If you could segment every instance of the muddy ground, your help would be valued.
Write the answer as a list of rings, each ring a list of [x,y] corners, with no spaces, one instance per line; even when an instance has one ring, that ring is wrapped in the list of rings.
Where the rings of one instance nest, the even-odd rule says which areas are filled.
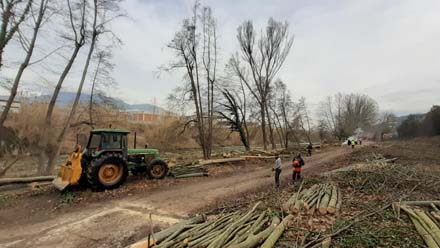
[[[273,181],[271,167],[273,162],[264,162],[246,164],[219,166],[210,168],[210,176],[205,178],[169,179],[154,181],[148,181],[141,178],[131,178],[127,183],[117,190],[102,192],[94,192],[84,189],[75,189],[70,192],[62,194],[56,191],[49,186],[19,194],[4,194],[1,201],[0,220],[0,244],[6,247],[122,247],[142,237],[150,230],[150,223],[157,227],[172,224],[190,215],[246,192],[261,188],[273,188]],[[330,148],[306,160],[305,173],[314,173],[332,168],[329,164],[336,158],[346,155],[353,151],[345,147]],[[290,163],[285,161],[282,183],[287,184],[290,173]]]
[[[12,191],[0,192],[0,247],[123,247],[147,235],[152,229],[157,230],[163,227],[177,222],[181,219],[200,212],[213,213],[227,207],[243,205],[259,199],[278,200],[288,196],[293,189],[288,185],[290,175],[290,163],[285,160],[282,176],[283,191],[274,191],[271,168],[272,162],[231,165],[210,168],[211,176],[204,178],[168,179],[157,181],[147,181],[142,178],[133,177],[123,186],[116,190],[98,193],[78,188],[68,193],[61,194],[48,186],[38,189],[26,190],[19,193]],[[327,175],[324,179],[320,174],[344,167],[366,159],[373,154],[379,153],[389,157],[398,157],[400,163],[412,166],[418,166],[422,169],[440,172],[440,137],[435,139],[392,142],[366,145],[352,150],[345,146],[328,148],[310,158],[306,158],[305,176],[311,180],[330,180]],[[369,201],[375,204],[380,204],[382,199],[368,195],[361,191],[354,190],[351,183],[344,186],[344,178],[334,177],[333,180],[344,187],[343,191],[347,195],[345,207],[347,216],[359,212],[359,204],[350,198],[362,199],[367,206]],[[352,237],[336,241],[337,247],[370,247],[367,245],[353,246],[353,242],[364,242],[367,238],[360,240],[354,232]],[[416,248],[421,244],[416,235],[408,225],[403,225],[401,232],[415,242],[406,242]],[[284,242],[289,242],[288,237],[284,237]]]

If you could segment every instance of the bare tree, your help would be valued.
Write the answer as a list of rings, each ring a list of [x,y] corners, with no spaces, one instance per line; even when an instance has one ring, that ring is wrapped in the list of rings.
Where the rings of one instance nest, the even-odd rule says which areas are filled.
[[[93,112],[94,105],[98,105],[98,101],[105,103],[105,92],[100,88],[104,87],[108,90],[110,88],[115,87],[116,83],[111,75],[114,66],[109,60],[112,56],[110,48],[106,48],[98,52],[95,57],[96,63],[96,67],[94,73],[93,71],[93,76],[89,101],[89,122],[93,129],[95,125],[93,116]]]
[[[269,18],[265,32],[261,33],[257,41],[257,33],[253,26],[252,21],[247,21],[238,27],[238,31],[237,38],[239,42],[240,50],[240,55],[237,53],[232,59],[232,64],[236,74],[245,84],[260,106],[260,117],[264,149],[267,149],[267,142],[266,125],[268,122],[270,128],[272,148],[275,148],[271,123],[269,118],[268,103],[268,98],[274,77],[277,75],[289,53],[293,42],[293,36],[289,35],[288,30],[288,23],[276,22],[273,18]]]
[[[50,174],[55,166],[56,161],[60,152],[63,142],[68,131],[77,109],[85,80],[88,74],[88,70],[99,36],[106,33],[114,34],[106,27],[110,21],[119,16],[119,8],[118,6],[119,0],[115,0],[111,1],[107,0],[93,0],[93,11],[91,15],[92,20],[90,34],[90,41],[89,48],[82,73],[80,81],[74,101],[71,109],[63,128],[56,141],[55,148],[49,156],[47,166],[44,172],[46,174]],[[86,1],[81,5],[84,15],[87,15]],[[117,13],[114,15],[109,13]]]
[[[332,97],[328,97],[325,101],[321,103],[321,116],[323,116],[322,121],[326,123],[326,126],[333,135],[340,140],[346,138],[355,133],[355,130],[359,128],[366,129],[372,126],[376,123],[378,110],[377,103],[367,95],[353,94],[343,94],[339,93]]]
[[[397,125],[397,118],[394,113],[389,112],[385,112],[383,113],[382,113],[378,124],[376,125],[375,129],[376,132],[379,136],[380,141],[383,141],[384,139],[384,135],[391,132],[396,131]]]
[[[87,13],[86,11],[87,7],[86,0],[79,0],[72,3],[72,0],[66,0],[68,24],[68,27],[61,36],[66,40],[73,43],[73,50],[59,77],[48,105],[45,120],[45,124],[42,137],[39,143],[39,165],[38,170],[39,174],[44,174],[51,173],[46,171],[46,163],[48,160],[48,164],[54,164],[55,154],[57,149],[55,144],[49,141],[49,137],[51,137],[50,132],[53,132],[52,127],[52,118],[56,103],[63,84],[73,65],[81,49],[84,45],[86,40],[86,27],[87,21],[86,17]]]
[[[188,19],[184,19],[181,30],[176,33],[173,39],[168,46],[174,50],[178,59],[169,66],[166,70],[171,70],[183,68],[186,71],[185,78],[189,84],[189,89],[190,97],[194,103],[195,115],[195,119],[189,120],[195,122],[198,130],[199,142],[203,152],[204,158],[210,158],[212,150],[212,139],[214,104],[214,87],[216,80],[217,54],[217,44],[216,23],[209,7],[203,7],[199,16],[200,6],[197,1],[193,8],[193,17]]]
[[[298,104],[299,112],[299,118],[300,126],[304,133],[309,143],[312,143],[311,138],[311,132],[310,117],[308,111],[308,109],[306,103],[306,99],[303,97],[301,97]]]
[[[343,103],[344,105],[344,112],[343,116],[344,124],[344,128],[346,133],[353,134],[357,128],[365,129],[370,127],[374,125],[377,121],[378,111],[378,105],[373,99],[366,95],[356,94],[348,94],[350,95],[345,95]]]
[[[268,106],[271,111],[268,112],[268,117],[269,125],[272,121],[273,124],[268,127],[271,133],[271,142],[273,142],[273,130],[272,125],[275,127],[275,130],[278,135],[280,143],[287,148],[288,140],[287,136],[288,132],[288,129],[285,129],[286,125],[283,125],[284,119],[282,108],[287,106],[284,105],[289,103],[285,102],[291,98],[287,99],[289,93],[287,91],[286,85],[280,80],[276,80],[274,84],[274,88],[270,92],[268,103]]]
[[[69,22],[70,28],[73,35],[67,34],[67,33],[63,35],[66,40],[70,41],[74,44],[74,48],[71,55],[66,64],[59,78],[52,95],[49,103],[45,121],[46,129],[49,129],[51,125],[52,117],[55,106],[55,104],[61,90],[62,86],[74,63],[79,53],[80,49],[84,46],[86,37],[86,14],[86,0],[81,0],[72,6],[71,0],[66,0],[67,2]]]
[[[290,91],[288,91],[287,87],[284,82],[280,80],[276,80],[274,89],[272,93],[271,99],[272,99],[271,103],[274,102],[274,104],[268,104],[272,112],[272,119],[276,120],[275,124],[277,127],[277,131],[279,134],[282,145],[286,148],[288,148],[290,138],[293,137],[298,144],[299,140],[297,134],[297,122],[299,114],[298,106],[293,102]]]
[[[0,70],[3,65],[3,55],[5,48],[9,42],[14,36],[19,29],[20,26],[25,20],[27,18],[33,4],[33,0],[1,0],[0,3],[1,18],[0,33]]]
[[[3,127],[13,102],[17,94],[17,90],[22,77],[25,70],[28,66],[32,57],[36,42],[43,20],[45,14],[47,9],[49,0],[41,0],[38,8],[35,14],[32,10],[31,14],[34,20],[33,29],[30,41],[28,44],[22,43],[25,53],[25,57],[23,61],[20,65],[14,79],[10,90],[10,94],[8,100],[4,109],[0,117],[0,127]],[[1,42],[7,42],[6,40],[11,38],[7,37]],[[4,14],[8,14],[12,10],[7,10]],[[7,6],[12,3],[7,1]],[[20,23],[24,20],[19,20]],[[2,27],[2,29],[5,28],[6,30],[6,27]],[[5,24],[2,22],[2,26]],[[13,32],[12,30],[8,33]],[[16,2],[15,0],[11,2]],[[5,19],[5,16],[2,17]],[[16,28],[18,29],[18,25]]]
[[[330,96],[325,99],[320,105],[320,114],[322,117],[322,122],[326,124],[321,127],[325,126],[332,135],[340,140],[344,138],[345,135],[343,127],[343,108],[342,101],[343,95],[339,93],[334,96],[335,97]]]

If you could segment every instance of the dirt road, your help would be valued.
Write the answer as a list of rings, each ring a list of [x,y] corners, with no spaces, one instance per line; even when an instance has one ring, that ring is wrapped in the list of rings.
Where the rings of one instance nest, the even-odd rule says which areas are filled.
[[[86,207],[58,215],[50,219],[26,220],[25,224],[15,223],[10,226],[6,225],[0,226],[0,247],[122,247],[134,241],[147,231],[151,223],[166,225],[175,223],[198,209],[208,206],[216,201],[254,190],[258,187],[273,187],[273,179],[271,169],[272,163],[265,166],[254,167],[250,169],[244,167],[231,176],[212,178],[201,178],[197,180],[188,181],[158,188],[139,194],[101,203],[93,203]],[[325,172],[333,168],[332,162],[335,158],[347,155],[351,150],[346,147],[340,147],[327,152],[318,153],[311,158],[305,158],[306,164],[304,168],[304,174]],[[286,161],[283,165],[282,183],[286,185],[290,177],[290,162]]]

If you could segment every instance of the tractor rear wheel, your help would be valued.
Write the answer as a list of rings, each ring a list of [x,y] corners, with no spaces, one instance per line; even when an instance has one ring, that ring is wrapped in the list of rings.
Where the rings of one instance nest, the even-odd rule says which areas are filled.
[[[168,171],[168,166],[166,162],[162,160],[157,160],[159,159],[151,161],[151,162],[149,166],[149,176],[153,179],[161,179],[165,177],[167,175]]]
[[[122,158],[122,154],[105,154],[99,158],[91,162],[91,163],[88,167],[87,176],[88,182],[92,189],[97,190],[102,190],[118,188],[122,184],[124,183],[127,177],[128,173],[127,165]]]

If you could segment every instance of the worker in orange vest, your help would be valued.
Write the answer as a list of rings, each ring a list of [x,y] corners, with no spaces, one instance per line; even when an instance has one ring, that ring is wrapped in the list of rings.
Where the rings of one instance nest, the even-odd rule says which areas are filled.
[[[305,165],[305,163],[302,157],[301,158],[301,154],[299,154],[293,159],[292,163],[293,169],[292,179],[293,183],[297,180],[301,180],[301,167]]]

